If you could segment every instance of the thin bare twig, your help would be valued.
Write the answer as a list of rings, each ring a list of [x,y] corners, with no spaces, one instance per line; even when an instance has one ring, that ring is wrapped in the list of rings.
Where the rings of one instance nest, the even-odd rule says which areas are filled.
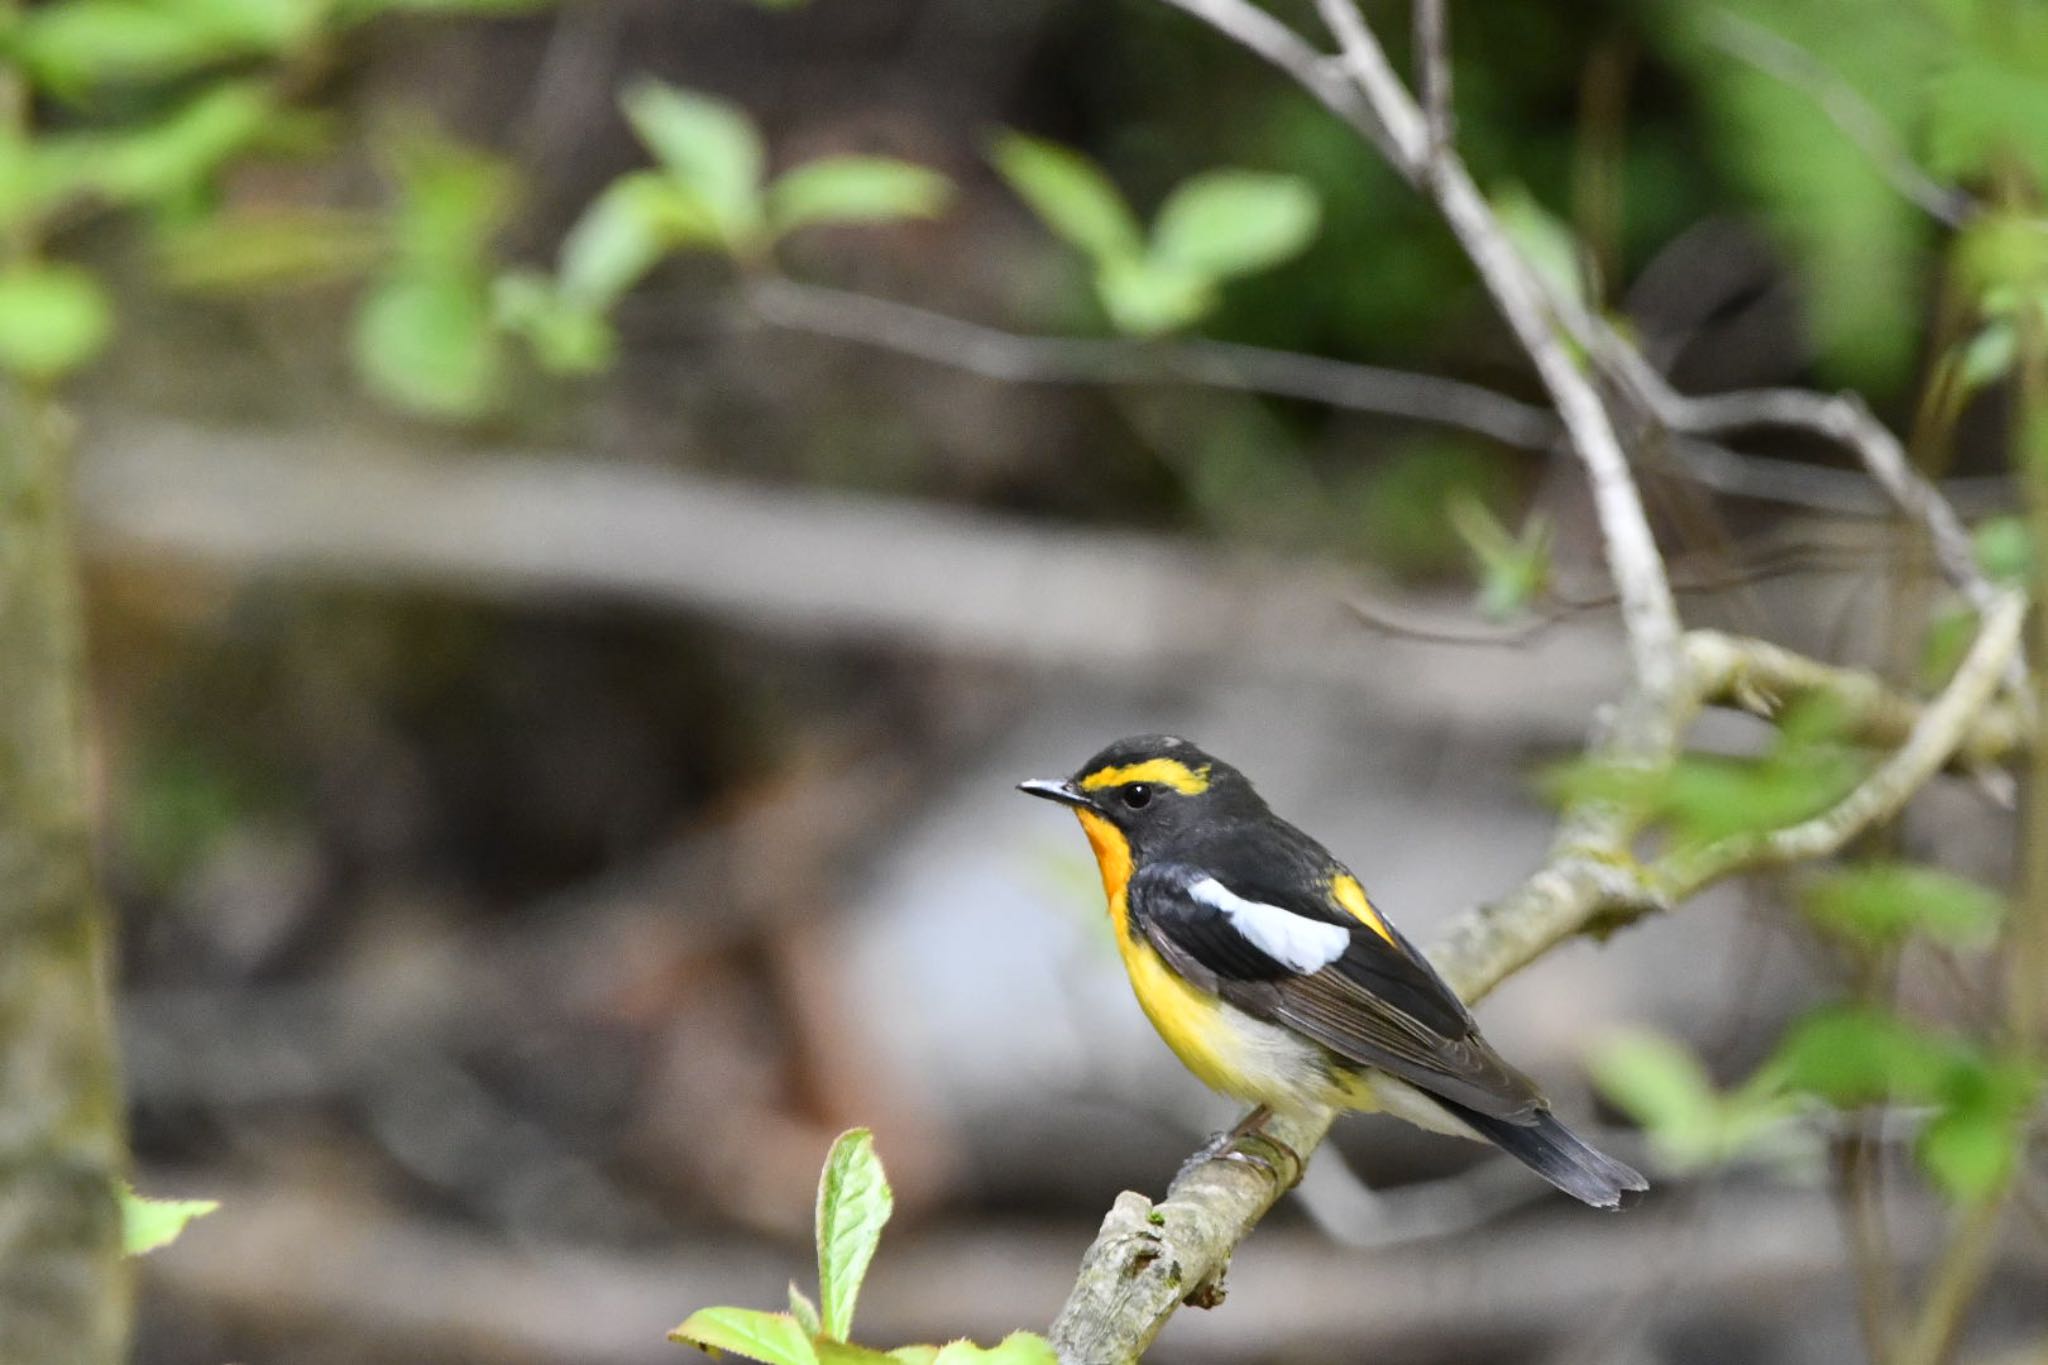
[[[1288,74],[1402,170],[1401,161],[1389,129],[1382,124],[1378,113],[1366,102],[1334,63],[1273,16],[1244,0],[1162,0],[1199,19]]]
[[[1949,1358],[1969,1305],[1994,1263],[2007,1201],[2002,1197],[1987,1197],[1964,1210],[1929,1275],[1921,1312],[1897,1351],[1897,1365],[1940,1365]]]
[[[1900,441],[1874,417],[1859,396],[1849,393],[1833,395],[1788,388],[1749,390],[1697,398],[1681,395],[1636,356],[1638,364],[1628,366],[1628,380],[1661,420],[1677,431],[1706,436],[1765,425],[1807,430],[1853,452],[1904,514],[1927,526],[1942,573],[1981,611],[1998,595],[1978,566],[1969,532],[1946,499],[1914,469]],[[1609,346],[1607,354],[1620,358],[1624,350]]]
[[[1396,153],[1447,221],[1547,389],[1590,480],[1611,574],[1620,595],[1635,675],[1644,698],[1658,711],[1679,689],[1679,618],[1662,561],[1622,445],[1600,397],[1565,346],[1537,276],[1505,234],[1453,148],[1433,155],[1423,112],[1399,80],[1352,0],[1318,0],[1318,9],[1338,39],[1348,71],[1390,137]],[[1423,61],[1433,64],[1447,54],[1424,51]],[[1447,72],[1431,78],[1448,82]]]
[[[1447,0],[1414,0],[1414,43],[1418,58],[1418,77],[1432,157],[1447,155],[1455,137],[1447,10]]]
[[[868,295],[783,280],[765,280],[752,287],[749,298],[760,317],[775,325],[862,343],[1005,382],[1119,384],[1174,382],[1306,400],[1336,407],[1457,427],[1518,448],[1544,450],[1556,444],[1562,429],[1549,411],[1462,381],[1263,348],[1210,341],[1153,342],[1021,335]]]
[[[1321,403],[1330,407],[1459,428],[1518,449],[1546,451],[1558,448],[1565,431],[1551,411],[1464,381],[1272,349],[1197,339],[1171,341],[1041,336],[1017,333],[873,296],[783,279],[763,279],[747,295],[756,314],[770,325],[867,345],[1006,383],[1103,385],[1181,383]],[[1677,474],[1717,492],[1847,516],[1880,516],[1892,505],[1864,477],[1853,472],[1739,453],[1700,438],[1680,437],[1671,444]],[[2004,480],[1954,480],[1953,491],[1988,503]]]
[[[1966,192],[1938,181],[1915,162],[1883,116],[1853,85],[1802,47],[1762,24],[1726,9],[1712,9],[1703,16],[1708,40],[1730,55],[1810,97],[1846,137],[1857,146],[1899,194],[1948,227],[1963,228],[1982,211],[1980,205]]]

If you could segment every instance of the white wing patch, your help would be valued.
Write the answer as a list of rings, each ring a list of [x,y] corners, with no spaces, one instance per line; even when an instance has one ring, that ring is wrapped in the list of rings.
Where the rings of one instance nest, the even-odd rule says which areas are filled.
[[[1346,926],[1314,920],[1277,906],[1240,897],[1212,877],[1204,877],[1187,886],[1189,896],[1226,914],[1233,928],[1265,954],[1301,974],[1316,972],[1341,957],[1350,946],[1352,931]]]

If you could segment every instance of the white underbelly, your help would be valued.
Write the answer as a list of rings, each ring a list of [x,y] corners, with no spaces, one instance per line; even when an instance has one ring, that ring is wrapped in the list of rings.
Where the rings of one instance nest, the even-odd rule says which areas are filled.
[[[1288,1028],[1259,1020],[1227,1004],[1220,1006],[1231,1044],[1227,1067],[1242,1083],[1228,1088],[1237,1097],[1289,1111],[1323,1108],[1385,1113],[1434,1132],[1475,1139],[1477,1135],[1420,1088],[1373,1068],[1352,1068],[1339,1061],[1328,1050]]]

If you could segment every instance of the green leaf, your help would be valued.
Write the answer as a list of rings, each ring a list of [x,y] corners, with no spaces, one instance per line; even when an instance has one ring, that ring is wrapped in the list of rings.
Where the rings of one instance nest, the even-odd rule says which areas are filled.
[[[1567,225],[1547,210],[1524,188],[1515,184],[1495,193],[1493,204],[1495,214],[1505,235],[1533,270],[1562,297],[1587,306],[1585,260],[1578,242]]]
[[[801,1290],[795,1282],[791,1281],[788,1287],[788,1297],[790,1314],[803,1328],[806,1333],[814,1337],[820,1335],[822,1328],[818,1309],[811,1299]]]
[[[1994,1199],[2002,1193],[2017,1163],[2023,1128],[2009,1116],[1989,1111],[1967,1110],[1946,1113],[1931,1121],[1916,1143],[1915,1153],[1919,1163],[1945,1195],[1957,1204],[1970,1205]]]
[[[992,163],[1011,188],[1056,235],[1087,254],[1100,266],[1136,262],[1145,251],[1141,227],[1120,193],[1094,163],[1066,147],[1016,132],[1007,132],[997,139],[990,152]]]
[[[2028,1120],[2039,1094],[2042,1079],[2037,1068],[2027,1062],[1960,1050],[1943,1080],[1941,1099],[1945,1110],[1922,1133],[1915,1152],[1923,1168],[1951,1201],[1965,1205],[1983,1202],[2001,1194],[2015,1167]]]
[[[308,41],[318,23],[319,11],[313,0],[65,0],[28,9],[9,38],[12,51],[45,86],[75,94],[95,84],[169,79],[234,59],[278,54]]]
[[[80,135],[53,134],[39,131],[32,139],[19,129],[0,128],[0,229],[26,224],[57,209],[78,192],[89,188],[88,170],[96,150],[96,139]]]
[[[192,1220],[215,1212],[219,1207],[218,1200],[160,1200],[141,1196],[125,1180],[120,1186],[118,1194],[123,1223],[123,1245],[126,1256],[140,1256],[169,1245],[176,1240]]]
[[[112,333],[112,308],[102,287],[91,273],[70,265],[25,263],[0,269],[0,369],[39,380],[54,380],[79,368],[99,353]]]
[[[837,1138],[823,1168],[817,1197],[816,1232],[823,1335],[843,1342],[849,1335],[858,1294],[885,1225],[893,1210],[893,1195],[875,1151],[871,1131],[855,1128]]]
[[[565,297],[551,279],[530,271],[513,271],[495,281],[491,297],[494,319],[500,328],[525,340],[540,366],[551,373],[568,376],[588,375],[605,369],[616,356],[617,339],[609,320],[596,309]]]
[[[592,310],[608,310],[670,250],[689,245],[719,245],[723,232],[697,197],[656,172],[637,172],[614,180],[586,209],[567,234],[560,249],[559,270],[563,297]]]
[[[747,250],[758,237],[762,218],[761,185],[765,155],[757,129],[744,111],[724,101],[646,79],[629,87],[620,101],[633,130],[680,186],[694,194],[730,248]]]
[[[2025,300],[2038,300],[2041,289],[2048,288],[2048,232],[2043,232],[2037,219],[2027,213],[1991,211],[1969,224],[1956,242],[1955,257],[1957,272],[1965,284],[1976,292],[1978,309],[1989,317],[2007,319],[2014,317]]]
[[[1693,1053],[1684,1045],[1665,1036],[1644,1031],[1620,1033],[1601,1043],[1589,1060],[1592,1077],[1603,1093],[1653,1134],[1682,1137],[1711,1127],[1716,1096],[1709,1078]]]
[[[481,416],[491,408],[497,395],[501,360],[489,297],[479,285],[459,274],[401,274],[374,287],[358,311],[354,335],[354,358],[368,386],[379,397],[403,409],[430,416],[461,419]]]
[[[926,167],[886,157],[849,155],[823,158],[795,168],[776,180],[768,194],[767,214],[777,235],[815,224],[836,223],[873,223],[938,216],[954,192],[948,178]]]
[[[509,168],[501,159],[430,132],[404,129],[387,144],[387,154],[400,190],[393,225],[393,248],[403,267],[434,273],[471,272],[482,274],[485,249],[512,206],[516,184]]]
[[[1099,264],[1096,282],[1098,294],[1116,329],[1126,334],[1143,337],[1158,336],[1193,324],[1214,307],[1217,295],[1209,278],[1145,258],[1116,258]]]
[[[842,1342],[836,1342],[826,1337],[816,1336],[812,1343],[821,1365],[899,1365],[901,1358],[895,1352],[887,1353]],[[905,1348],[913,1351],[920,1348]],[[936,1348],[922,1348],[930,1351]],[[927,1362],[931,1357],[923,1357]]]
[[[940,1347],[929,1345],[911,1345],[898,1348],[888,1353],[891,1360],[900,1362],[904,1365],[934,1365],[940,1351]]]
[[[300,287],[355,277],[371,267],[384,250],[382,224],[368,216],[313,209],[279,208],[210,218],[163,233],[156,242],[159,270],[172,287],[199,292],[231,292]]]
[[[1299,254],[1312,241],[1320,221],[1320,203],[1312,187],[1295,176],[1218,169],[1198,175],[1177,186],[1164,203],[1154,226],[1152,255],[1162,262],[1214,279],[1247,274],[1265,269]]]
[[[1532,514],[1519,534],[1510,534],[1482,499],[1468,489],[1451,497],[1446,505],[1451,525],[1470,551],[1480,571],[1481,587],[1478,603],[1481,613],[1492,620],[1506,620],[1522,613],[1549,587],[1552,571],[1553,524],[1542,514]]]
[[[1924,684],[1932,691],[1945,686],[1963,660],[1976,637],[1978,624],[1977,614],[1965,604],[1956,603],[1938,611],[1929,622],[1922,645],[1920,665]]]
[[[387,154],[400,191],[390,230],[391,266],[385,277],[375,282],[357,312],[353,354],[370,389],[386,401],[416,413],[447,418],[476,418],[491,409],[497,397],[503,356],[494,316],[489,259],[490,241],[511,205],[514,181],[503,161],[429,132],[406,128],[387,144]]]
[[[1771,1077],[1724,1094],[1715,1088],[1694,1054],[1680,1042],[1650,1032],[1627,1032],[1607,1039],[1588,1058],[1593,1078],[1602,1092],[1639,1122],[1652,1139],[1664,1164],[1678,1169],[1698,1169],[1733,1158],[1784,1121],[1789,1105]]]
[[[1930,169],[1938,175],[1975,180],[1995,171],[2003,158],[2016,155],[2030,161],[2036,177],[2048,169],[2048,81],[2044,81],[2041,69],[2008,51],[1968,55],[1935,78],[1930,86],[1929,153]]]
[[[2033,575],[2034,559],[2032,541],[2025,518],[2018,516],[2003,516],[1988,519],[1973,529],[1972,538],[1977,563],[1986,575],[2002,582],[2024,585]]]
[[[1434,575],[1458,568],[1473,550],[1451,522],[1449,508],[1468,498],[1488,508],[1504,505],[1515,496],[1511,467],[1500,455],[1457,438],[1425,435],[1404,439],[1387,451],[1363,481],[1362,527],[1366,548],[1373,558],[1404,574]]]
[[[266,83],[247,81],[213,85],[160,118],[136,128],[90,137],[81,149],[84,156],[83,176],[87,183],[112,200],[127,203],[158,201],[187,193],[212,177],[222,165],[262,136],[277,113],[274,95]]]
[[[1020,1331],[1012,1334],[992,1348],[983,1349],[968,1341],[962,1340],[949,1343],[939,1349],[932,1365],[1059,1365],[1058,1356],[1047,1341],[1033,1333]]]
[[[1992,941],[2005,914],[2005,900],[1992,889],[1928,866],[1902,863],[1869,863],[1832,871],[1819,877],[1808,887],[1803,906],[1815,921],[1832,932],[1871,946],[1890,946],[1917,932],[1944,943],[1980,948]]]
[[[1957,362],[1957,378],[1966,392],[1972,392],[2000,382],[2010,373],[2017,355],[2017,330],[2008,319],[1994,319],[1978,331],[1961,348]]]
[[[1935,1101],[1962,1056],[1954,1043],[1928,1034],[1896,1016],[1878,1009],[1846,1006],[1824,1009],[1802,1019],[1781,1042],[1767,1070],[1790,1089],[1808,1092],[1839,1106],[1877,1103],[1896,1098],[1919,1102]]]
[[[819,1355],[802,1326],[787,1314],[775,1314],[743,1308],[719,1307],[697,1311],[669,1334],[671,1340],[711,1352],[726,1351],[766,1365],[820,1365]]]
[[[1691,848],[1789,826],[1827,810],[1852,788],[1868,766],[1862,757],[1840,745],[1822,742],[1781,742],[1780,749],[1760,761],[1687,753],[1666,771],[1594,759],[1560,765],[1545,774],[1546,791],[1561,803],[1606,802],[1637,808],[1647,818],[1667,822],[1674,845]],[[1795,724],[1803,707],[1790,709],[1780,721],[1782,727]]]

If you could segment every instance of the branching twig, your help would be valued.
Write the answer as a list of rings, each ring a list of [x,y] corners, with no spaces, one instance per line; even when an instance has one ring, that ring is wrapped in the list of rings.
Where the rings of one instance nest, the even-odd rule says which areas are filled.
[[[754,286],[749,297],[760,316],[772,324],[862,343],[1006,382],[1117,384],[1176,382],[1306,400],[1341,408],[1458,427],[1514,447],[1541,450],[1556,444],[1562,430],[1551,413],[1472,383],[1264,348],[1209,341],[1153,342],[1021,335],[871,296],[784,280],[766,280]]]
[[[1332,62],[1274,17],[1246,0],[1163,0],[1196,17],[1285,72],[1381,152],[1397,168],[1407,173],[1390,133],[1377,114]]]
[[[1419,172],[1429,194],[1478,271],[1506,321],[1537,370],[1588,473],[1612,577],[1620,595],[1637,685],[1643,697],[1658,711],[1679,687],[1679,619],[1665,571],[1625,454],[1602,400],[1565,346],[1548,309],[1542,284],[1506,235],[1460,159],[1449,147],[1433,155],[1423,114],[1399,81],[1352,0],[1319,0],[1317,5],[1339,40],[1354,79],[1404,157]],[[1420,54],[1430,65],[1446,57],[1441,50]],[[1651,749],[1667,747],[1669,736],[1652,736]],[[1430,79],[1448,83],[1447,73]]]
[[[1369,117],[1332,95],[1327,61],[1247,0],[1165,0],[1199,17],[1289,74],[1369,134],[1391,163],[1438,207],[1542,379],[1593,487],[1608,561],[1630,640],[1634,677],[1596,751],[1602,758],[1659,771],[1674,761],[1681,736],[1700,706],[1722,698],[1768,713],[1774,692],[1846,690],[1870,731],[1899,741],[1875,772],[1826,813],[1788,828],[1719,843],[1647,868],[1631,855],[1635,816],[1607,804],[1569,809],[1548,862],[1508,897],[1460,918],[1430,955],[1448,982],[1470,1001],[1568,937],[1671,906],[1714,881],[1754,867],[1828,854],[1896,811],[1970,743],[2002,753],[2018,740],[2018,728],[2002,739],[1988,707],[2018,650],[2025,600],[1984,583],[1953,510],[1914,471],[1895,441],[1854,399],[1772,393],[1727,407],[1681,398],[1617,333],[1547,287],[1506,236],[1458,156],[1398,78],[1353,0],[1316,0]],[[1976,643],[1942,696],[1923,708],[1797,655],[1720,636],[1682,636],[1668,577],[1613,421],[1565,340],[1568,334],[1591,353],[1600,369],[1671,432],[1698,433],[1764,422],[1806,427],[1855,449],[1895,501],[1931,528],[1945,570],[1971,594],[1982,618]],[[1100,1365],[1136,1359],[1183,1301],[1210,1302],[1232,1251],[1283,1191],[1278,1179],[1244,1164],[1208,1162],[1184,1172],[1157,1207],[1134,1193],[1121,1196],[1088,1254],[1052,1336],[1064,1362]],[[1329,1114],[1280,1119],[1267,1132],[1296,1152],[1309,1153],[1328,1131]],[[1447,53],[1440,41],[1417,43],[1424,91],[1448,91]]]
[[[1987,614],[1975,646],[1942,696],[1924,708],[1889,694],[1867,676],[1828,667],[1770,646],[1705,632],[1685,638],[1688,677],[1670,719],[1674,730],[1700,705],[1725,698],[1753,707],[1765,704],[1744,688],[1768,684],[1803,692],[1824,691],[1860,710],[1872,733],[1885,736],[1906,722],[1904,741],[1878,771],[1823,816],[1772,833],[1724,842],[1665,866],[1641,867],[1612,842],[1615,828],[1583,815],[1546,864],[1506,898],[1462,915],[1429,954],[1446,979],[1467,1001],[1476,1001],[1508,976],[1574,935],[1673,906],[1714,882],[1747,869],[1826,854],[1893,813],[1940,768],[1972,744],[2004,754],[2018,741],[2010,720],[1985,710],[2017,641],[2026,603],[2009,593]],[[1134,1360],[1183,1301],[1220,1277],[1232,1251],[1284,1191],[1273,1177],[1244,1164],[1210,1162],[1186,1172],[1157,1207],[1133,1192],[1120,1197],[1083,1262],[1077,1285],[1052,1332],[1063,1361],[1096,1364]],[[1267,1131],[1298,1153],[1319,1145],[1332,1119],[1327,1114],[1277,1120]]]
[[[1043,336],[1017,333],[856,292],[773,278],[753,284],[748,297],[758,317],[772,325],[866,345],[1006,383],[1103,385],[1181,383],[1326,404],[1330,407],[1458,428],[1519,449],[1548,452],[1559,447],[1565,432],[1552,412],[1473,383],[1274,349],[1198,339],[1171,341]],[[1852,472],[1737,452],[1693,436],[1672,441],[1676,473],[1717,492],[1847,516],[1866,517],[1886,513],[1891,503],[1862,476]],[[1981,496],[1996,480],[1958,480],[1953,489]]]
[[[1714,631],[1694,630],[1685,637],[1685,654],[1695,685],[1704,704],[1729,706],[1772,720],[1787,704],[1809,697],[1824,697],[1838,710],[1847,732],[1862,744],[1892,749],[1907,743],[1926,715],[1922,703],[1890,688],[1870,673],[1821,663],[1767,641],[1730,636]],[[2006,761],[2021,751],[2032,736],[2028,722],[2010,704],[1985,705],[1967,717],[1951,759],[1959,767],[1974,769]]]
[[[1953,759],[1994,697],[2019,646],[2027,599],[2018,592],[2006,592],[1986,610],[1975,643],[1941,696],[1923,710],[1899,747],[1875,771],[1832,808],[1808,820],[1766,833],[1734,836],[1692,853],[1675,855],[1659,881],[1669,899],[1678,900],[1737,870],[1820,858],[1838,851],[1857,835],[1897,813],[1922,786]]]
[[[1941,571],[1979,611],[1989,606],[1997,593],[1977,564],[1969,532],[1945,498],[1916,471],[1900,442],[1854,393],[1831,395],[1796,389],[1749,390],[1697,398],[1681,395],[1624,344],[1608,344],[1602,351],[1625,369],[1627,381],[1673,431],[1705,436],[1764,425],[1806,430],[1854,453],[1903,514],[1927,527]]]

